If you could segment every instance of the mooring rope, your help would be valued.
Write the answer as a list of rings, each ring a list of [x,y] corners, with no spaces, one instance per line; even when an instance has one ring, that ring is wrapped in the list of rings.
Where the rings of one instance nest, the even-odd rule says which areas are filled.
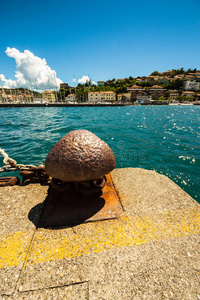
[[[4,158],[3,162],[5,165],[9,165],[11,163],[16,165],[17,163],[14,159],[10,158],[7,153],[6,153],[4,149],[0,148],[0,153]]]

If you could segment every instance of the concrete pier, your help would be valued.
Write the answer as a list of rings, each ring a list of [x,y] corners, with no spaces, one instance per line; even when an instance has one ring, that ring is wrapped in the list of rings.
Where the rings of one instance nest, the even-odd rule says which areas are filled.
[[[200,249],[199,245],[200,223],[200,205],[172,181],[166,177],[155,172],[136,168],[115,169],[111,175],[123,209],[123,213],[119,218],[85,223],[76,226],[57,229],[36,228],[38,223],[47,193],[48,187],[36,184],[0,188],[0,299],[88,299],[92,300],[97,299],[134,299],[138,300],[145,299],[200,299]]]

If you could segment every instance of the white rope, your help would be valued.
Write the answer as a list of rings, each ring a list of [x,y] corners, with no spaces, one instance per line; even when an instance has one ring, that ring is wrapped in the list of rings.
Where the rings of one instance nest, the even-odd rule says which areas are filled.
[[[3,162],[5,165],[9,165],[10,163],[17,164],[17,162],[9,157],[8,154],[3,150],[5,149],[0,148],[0,154],[4,157]]]

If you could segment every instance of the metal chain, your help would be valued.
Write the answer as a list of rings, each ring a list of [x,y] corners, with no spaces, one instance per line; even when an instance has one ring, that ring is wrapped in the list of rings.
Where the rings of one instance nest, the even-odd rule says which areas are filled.
[[[6,165],[2,167],[0,167],[0,173],[3,172],[7,172],[20,170],[22,171],[26,170],[30,170],[32,168],[38,168],[34,165],[30,165],[18,164],[17,163],[14,159],[10,158],[6,152],[5,153],[4,149],[0,148],[0,154],[4,157],[3,162]],[[39,166],[43,166],[43,163],[39,163]]]

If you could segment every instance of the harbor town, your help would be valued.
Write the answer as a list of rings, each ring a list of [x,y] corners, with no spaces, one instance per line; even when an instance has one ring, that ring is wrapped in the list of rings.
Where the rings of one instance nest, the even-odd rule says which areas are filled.
[[[194,69],[189,69],[186,71],[182,68],[170,70],[160,73],[157,71],[152,72],[149,76],[139,76],[135,78],[132,77],[120,79],[114,79],[105,81],[99,80],[96,85],[90,79],[84,84],[79,83],[78,85],[73,87],[66,83],[61,83],[53,89],[38,91],[26,88],[5,88],[1,82],[0,95],[0,104],[3,105],[27,105],[29,104],[42,105],[56,104],[69,105],[87,104],[96,105],[151,105],[158,104],[163,105],[194,104],[196,105],[200,103],[200,70]]]
[[[200,131],[200,61],[199,57],[200,39],[200,0],[142,1],[132,0],[124,2],[118,1],[17,1],[1,1],[0,9],[1,31],[0,56],[0,282],[0,300],[200,300]]]

